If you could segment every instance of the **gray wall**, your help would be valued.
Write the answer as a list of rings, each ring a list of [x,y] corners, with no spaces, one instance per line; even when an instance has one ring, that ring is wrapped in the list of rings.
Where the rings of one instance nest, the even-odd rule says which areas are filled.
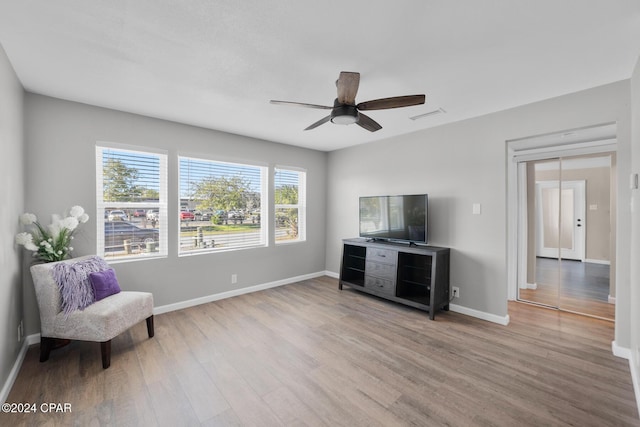
[[[358,236],[358,197],[363,195],[392,194],[426,192],[430,195],[429,218],[430,244],[451,247],[451,285],[460,287],[460,298],[455,302],[460,306],[502,317],[507,315],[507,288],[506,215],[507,211],[506,180],[506,141],[519,138],[609,122],[618,122],[618,172],[622,183],[628,182],[630,142],[629,80],[600,87],[395,138],[329,153],[327,214],[330,219],[327,231],[327,270],[337,272],[339,268],[342,238]],[[618,214],[618,272],[616,341],[622,345],[629,345],[629,292],[629,246],[630,214],[622,208]],[[629,187],[623,183],[618,190],[618,201],[621,206],[627,205],[629,198]],[[472,203],[481,203],[482,215],[472,215]]]
[[[24,203],[23,104],[24,92],[1,45],[0,47],[0,388],[4,385],[18,354],[22,343],[17,340],[17,329],[23,314],[23,290],[21,268],[22,250],[14,244],[14,236],[19,230],[18,216],[23,212]]]
[[[27,93],[25,100],[25,138],[29,172],[26,184],[26,209],[47,221],[51,213],[61,213],[76,204],[83,206],[91,217],[90,221],[82,226],[74,241],[75,255],[96,253],[95,146],[98,140],[167,150],[169,154],[169,205],[176,208],[169,211],[169,258],[113,264],[123,288],[153,292],[156,307],[317,272],[325,271],[325,243],[326,153],[279,144],[86,105]],[[259,161],[271,165],[299,166],[307,170],[308,197],[307,242],[253,249],[177,257],[178,211],[178,154],[221,156],[225,159]],[[25,287],[30,289],[25,298],[26,326],[29,334],[39,332],[39,319],[29,275],[25,273]],[[237,274],[238,284],[231,285],[231,274]]]

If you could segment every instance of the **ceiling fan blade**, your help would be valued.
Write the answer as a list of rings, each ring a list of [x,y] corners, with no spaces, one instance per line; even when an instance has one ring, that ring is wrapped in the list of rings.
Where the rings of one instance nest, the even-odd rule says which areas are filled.
[[[425,102],[425,94],[420,95],[414,95],[393,97],[374,100],[362,102],[357,105],[358,110],[374,110],[398,108],[424,104]]]
[[[280,105],[300,106],[301,107],[317,109],[331,109],[334,107],[325,106],[314,104],[303,103],[287,101],[271,100],[270,101],[271,104]]]
[[[339,78],[336,82],[338,98],[338,102],[342,104],[355,105],[355,100],[358,89],[359,88],[360,74],[356,72],[346,72],[344,71],[340,73]]]
[[[305,131],[307,130],[311,130],[331,120],[331,115],[329,115],[316,122],[304,129]]]
[[[358,119],[357,124],[363,128],[372,132],[374,132],[381,129],[383,127],[382,126],[368,116],[364,115],[366,114],[359,113],[358,115]]]

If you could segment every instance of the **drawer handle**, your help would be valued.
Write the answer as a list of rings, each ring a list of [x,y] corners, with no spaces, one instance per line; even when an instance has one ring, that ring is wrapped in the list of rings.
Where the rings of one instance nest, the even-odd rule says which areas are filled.
[[[387,256],[384,254],[379,254],[379,257],[383,258]]]

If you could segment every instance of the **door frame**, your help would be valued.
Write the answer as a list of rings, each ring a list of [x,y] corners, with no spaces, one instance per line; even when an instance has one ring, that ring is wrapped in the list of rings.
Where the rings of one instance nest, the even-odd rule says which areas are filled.
[[[526,235],[527,226],[526,217],[519,208],[519,200],[526,192],[526,171],[524,167],[526,161],[563,157],[569,157],[610,152],[617,152],[617,138],[605,138],[593,141],[564,143],[560,137],[551,144],[541,137],[546,135],[506,140],[507,198],[507,237],[506,241],[507,261],[507,299],[513,301],[517,300],[518,286],[526,286],[526,273],[527,251],[522,236]],[[597,126],[615,126],[615,122]],[[560,136],[568,132],[552,133]],[[617,199],[617,193],[611,195]]]

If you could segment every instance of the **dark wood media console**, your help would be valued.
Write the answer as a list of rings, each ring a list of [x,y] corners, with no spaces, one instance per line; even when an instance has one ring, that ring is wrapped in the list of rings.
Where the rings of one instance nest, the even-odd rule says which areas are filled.
[[[446,248],[427,246],[420,246],[358,238],[343,240],[343,253],[340,271],[339,290],[345,285],[357,290],[420,309],[429,311],[429,318],[433,320],[437,311],[449,309],[449,264],[450,250]]]

